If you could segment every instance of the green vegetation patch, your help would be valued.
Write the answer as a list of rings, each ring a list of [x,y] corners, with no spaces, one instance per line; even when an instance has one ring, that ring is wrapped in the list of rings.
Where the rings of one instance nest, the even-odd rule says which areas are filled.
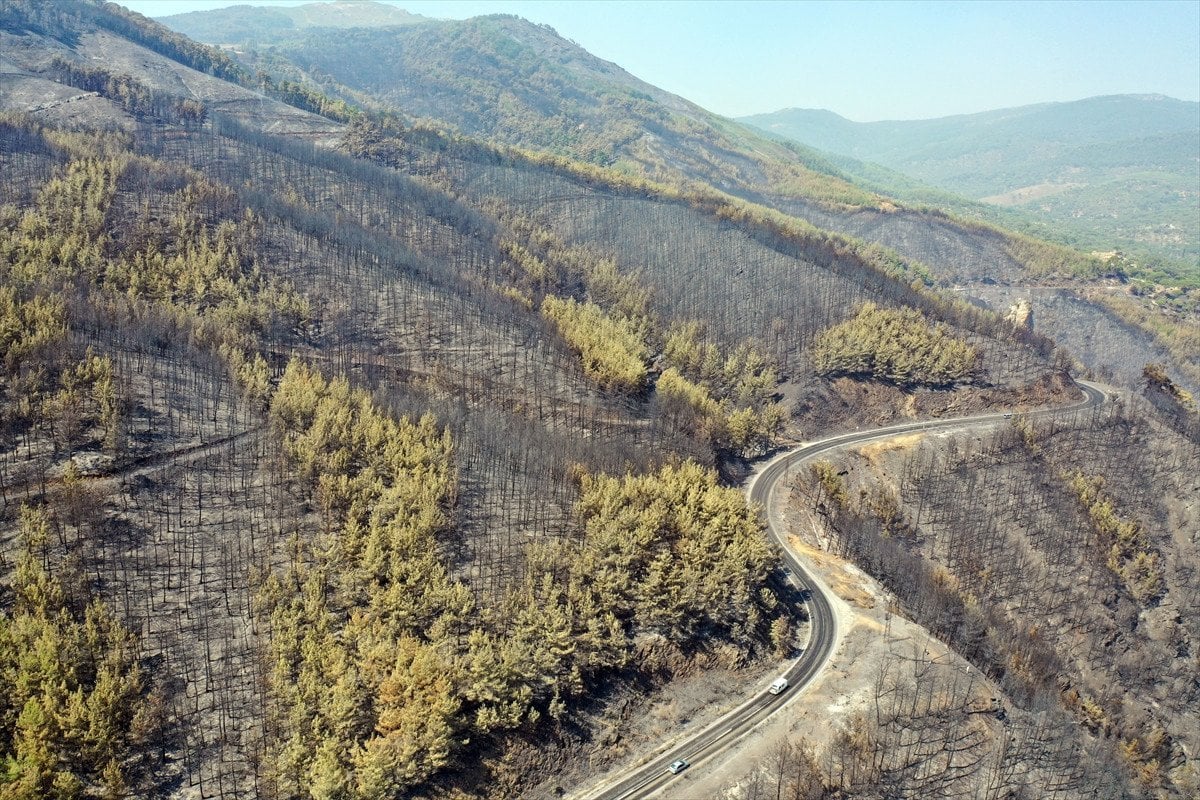
[[[697,641],[705,634],[720,633],[743,646],[751,644],[763,612],[760,591],[775,560],[761,532],[761,525],[738,490],[719,486],[716,473],[690,462],[649,475],[584,477],[578,510],[585,527],[585,539],[574,566],[576,581],[588,580],[596,600],[620,617],[633,617],[641,630],[657,630],[680,642]]]
[[[845,375],[889,381],[901,385],[924,385],[941,386],[971,379],[977,372],[981,356],[978,350],[966,342],[953,336],[944,324],[932,324],[918,311],[912,308],[888,309],[866,302],[854,318],[828,329],[817,338],[812,355],[814,366],[818,374],[829,376]]]
[[[596,304],[589,302],[578,302],[572,298],[562,299],[549,294],[542,303],[542,314],[554,323],[568,343],[580,353],[585,373],[604,388],[632,392],[640,390],[645,384],[647,350],[635,327],[627,320],[609,316]]]
[[[668,365],[656,382],[656,394],[668,421],[710,443],[716,449],[733,451],[745,456],[766,452],[782,429],[787,412],[775,399],[777,377],[766,356],[749,343],[744,343],[725,356],[715,344],[703,340],[702,326],[694,321],[675,325],[667,335],[663,355]]]
[[[1081,506],[1087,513],[1093,527],[1102,538],[1102,543],[1110,546],[1106,565],[1137,600],[1144,605],[1151,604],[1162,596],[1164,588],[1164,578],[1160,555],[1152,548],[1141,522],[1121,517],[1112,498],[1104,492],[1104,479],[1100,476],[1089,476],[1077,471],[1069,477],[1069,483]]]
[[[352,389],[344,379],[326,381],[318,372],[292,361],[272,399],[270,415],[291,463],[297,468],[322,515],[329,538],[310,548],[296,544],[294,561],[282,575],[269,575],[258,598],[260,613],[270,621],[268,684],[274,741],[268,753],[266,773],[281,795],[324,797],[353,788],[359,798],[388,798],[424,780],[448,763],[462,698],[454,691],[448,641],[464,631],[474,603],[467,587],[449,576],[438,553],[438,536],[450,525],[447,513],[456,486],[448,432],[438,430],[431,417],[394,420],[379,410],[364,391]]]
[[[268,678],[270,742],[265,766],[268,779],[280,796],[390,798],[410,792],[452,763],[455,752],[492,732],[533,727],[546,714],[559,719],[598,673],[631,663],[639,635],[654,634],[683,649],[718,637],[749,653],[770,629],[781,642],[788,620],[765,580],[776,562],[756,515],[738,490],[719,486],[716,473],[690,462],[644,475],[609,476],[580,473],[578,513],[584,536],[531,548],[524,577],[494,609],[479,609],[466,585],[450,575],[440,552],[457,492],[452,441],[430,418],[394,420],[344,379],[329,380],[295,360],[283,376],[270,406],[273,426],[323,521],[325,534],[309,544],[294,542],[292,563],[264,580],[258,599],[259,615],[269,622]]]
[[[20,531],[23,547],[9,585],[0,588],[15,601],[9,610],[0,610],[0,798],[81,798],[86,786],[101,787],[106,797],[127,797],[127,772],[132,756],[154,731],[152,702],[148,702],[148,680],[140,668],[138,644],[98,599],[84,603],[47,570],[52,523],[44,511],[27,507],[21,511]]]

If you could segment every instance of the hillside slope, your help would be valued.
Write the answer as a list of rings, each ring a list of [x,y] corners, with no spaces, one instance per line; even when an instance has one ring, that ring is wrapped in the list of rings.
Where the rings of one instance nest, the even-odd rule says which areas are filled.
[[[708,185],[840,233],[891,248],[943,285],[997,283],[1011,287],[1011,302],[1040,298],[1019,288],[1028,284],[1083,285],[1097,281],[1107,286],[1134,277],[1143,287],[1156,281],[1177,285],[1174,275],[1146,270],[1139,257],[1110,263],[1011,233],[987,221],[991,216],[963,201],[951,202],[918,188],[908,193],[916,203],[910,206],[848,183],[840,175],[857,173],[855,164],[825,157],[808,147],[787,145],[718,117],[634,77],[556,35],[552,29],[512,17],[483,17],[399,28],[341,30],[333,37],[315,31],[239,54],[250,68],[272,70],[372,108],[383,109],[497,142],[581,159],[677,186]],[[1200,389],[1200,370],[1175,328],[1194,328],[1198,313],[1190,294],[1163,304],[1150,300],[1153,288],[1132,300],[1144,310],[1119,323],[1141,328],[1162,315],[1164,324],[1146,327],[1158,357],[1186,385]],[[1067,328],[1058,326],[1061,314],[1035,314],[1047,334],[1080,340],[1092,326],[1112,327],[1113,311],[1085,300]],[[1087,349],[1089,368],[1136,382],[1147,351]],[[874,171],[866,182],[877,190],[891,183],[891,176]],[[959,217],[930,210],[930,206],[950,206]],[[208,19],[217,20],[226,12],[210,11]]]
[[[1091,98],[1074,102],[1045,104],[928,120],[854,123],[828,111],[793,109],[742,118],[742,122],[817,148],[885,166],[945,190],[1002,207],[1017,208],[1059,226],[1090,234],[1082,243],[1155,252],[1197,264],[1200,249],[1200,104],[1153,95],[1124,95]]]
[[[582,163],[364,119],[275,135],[270,115],[247,119],[244,107],[277,108],[237,94],[229,114],[184,91],[199,83],[218,106],[227,92],[246,92],[188,64],[242,77],[209,52],[112,7],[62,2],[0,5],[0,28],[23,46],[27,75],[59,87],[84,82],[91,111],[66,126],[14,109],[0,116],[0,699],[2,790],[22,796],[492,798],[555,796],[609,764],[626,764],[663,739],[664,726],[647,698],[678,703],[678,678],[705,676],[718,703],[730,682],[753,685],[774,672],[806,620],[778,580],[778,563],[743,495],[725,483],[782,440],[891,420],[1065,402],[1073,391],[1053,342],[925,283],[913,262],[700,186],[661,185]],[[1078,728],[1057,737],[1039,773],[1086,796],[1139,779],[1130,767],[1093,780],[1071,755],[1083,746],[1115,762],[1117,742]],[[99,34],[128,75],[85,70]],[[1184,475],[1193,456],[1170,440],[1146,440]],[[1190,419],[1163,374],[1152,375],[1182,430]],[[1151,735],[1140,719],[1120,720],[1119,737]],[[1020,779],[1002,770],[998,791],[1016,792]],[[887,331],[858,348],[864,325]],[[1039,697],[1073,720],[1063,697]]]
[[[863,245],[779,220],[713,193],[685,195],[571,162],[535,158],[416,131],[341,126],[283,107],[321,135],[239,113],[273,103],[113,32],[134,22],[141,41],[166,50],[159,32],[108,8],[67,5],[6,6],[4,40],[18,46],[22,81],[95,83],[68,130],[16,103],[0,121],[0,328],[5,354],[0,376],[0,744],[6,780],[32,796],[106,791],[141,796],[323,795],[324,787],[354,785],[366,797],[462,790],[480,797],[517,796],[582,752],[605,726],[631,724],[620,708],[677,675],[720,665],[768,672],[800,618],[775,594],[775,559],[742,495],[717,481],[785,435],[790,409],[778,403],[779,374],[815,401],[836,395],[807,352],[823,329],[854,317],[860,304],[919,309],[970,357],[960,381],[914,379],[911,391],[931,406],[952,395],[984,404],[1063,392],[1049,343],[910,283],[900,266]],[[831,400],[803,413],[808,424],[837,424]],[[102,46],[122,74],[87,71]],[[194,63],[219,64],[216,53],[194,51]]]
[[[642,81],[557,35],[553,29],[511,16],[488,16],[462,20],[439,20],[414,26],[340,30],[335,37],[320,31],[300,31],[293,37],[242,55],[248,64],[298,70],[296,76],[316,80],[325,90],[470,135],[520,147],[556,153],[665,180],[695,179],[736,193],[748,187],[804,188],[808,193],[842,202],[874,203],[875,197],[833,176],[820,164],[814,170],[801,163],[788,148]],[[181,24],[180,31],[197,30],[169,16],[163,23]],[[202,12],[211,21],[223,19],[223,11]]]
[[[184,100],[194,101],[203,112],[226,114],[260,130],[331,142],[343,125],[226,80],[235,67],[219,53],[187,49],[187,40],[176,41],[171,34],[138,14],[106,12],[94,4],[30,3],[9,0],[0,6],[0,69],[5,75],[0,87],[0,102],[5,110],[27,113],[37,119],[60,124],[132,129],[140,116],[145,121],[160,111],[149,107]],[[98,89],[84,89],[77,85],[89,69]],[[109,82],[119,76],[136,76],[133,83],[123,88]],[[154,103],[151,94],[165,97],[165,103]],[[75,69],[73,81],[66,76],[70,67]],[[145,108],[135,107],[141,99]]]

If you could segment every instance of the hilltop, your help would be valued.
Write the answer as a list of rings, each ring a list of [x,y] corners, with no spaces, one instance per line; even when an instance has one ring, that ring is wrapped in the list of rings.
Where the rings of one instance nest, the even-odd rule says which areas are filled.
[[[1155,253],[1197,264],[1200,260],[1200,104],[1156,95],[1117,95],[1060,103],[1050,103],[928,120],[856,123],[824,110],[791,109],[746,117],[740,120],[764,131],[839,155],[884,166],[929,185],[998,207],[1018,209],[1035,219],[1073,233],[1082,245]],[[862,172],[846,162],[839,162],[850,172]]]
[[[229,45],[280,41],[294,36],[306,29],[320,28],[380,27],[419,24],[430,20],[419,15],[411,14],[392,5],[364,0],[344,0],[340,2],[309,3],[297,6],[269,6],[237,5],[222,9],[218,14],[202,11],[187,12],[164,17],[160,20],[172,29],[198,41]]]

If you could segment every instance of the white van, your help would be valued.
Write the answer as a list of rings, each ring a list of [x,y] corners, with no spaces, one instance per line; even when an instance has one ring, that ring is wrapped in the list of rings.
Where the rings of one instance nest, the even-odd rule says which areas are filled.
[[[773,681],[768,690],[770,694],[775,695],[781,694],[785,690],[787,689],[789,684],[786,678],[781,677]]]

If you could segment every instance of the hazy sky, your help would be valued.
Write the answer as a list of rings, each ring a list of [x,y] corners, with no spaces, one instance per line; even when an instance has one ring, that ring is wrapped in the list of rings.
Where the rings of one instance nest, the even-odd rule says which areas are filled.
[[[1200,99],[1200,0],[1169,2],[1012,2],[746,2],[653,2],[486,0],[396,0],[393,4],[414,13],[441,18],[460,18],[489,13],[512,13],[552,27],[596,55],[619,64],[638,77],[723,115],[736,116],[794,107],[829,109],[856,121],[927,118],[1049,101],[1073,100],[1102,94],[1157,93],[1192,101]],[[150,17],[233,4],[227,0],[129,0],[125,5]],[[282,0],[289,6],[305,0]]]

